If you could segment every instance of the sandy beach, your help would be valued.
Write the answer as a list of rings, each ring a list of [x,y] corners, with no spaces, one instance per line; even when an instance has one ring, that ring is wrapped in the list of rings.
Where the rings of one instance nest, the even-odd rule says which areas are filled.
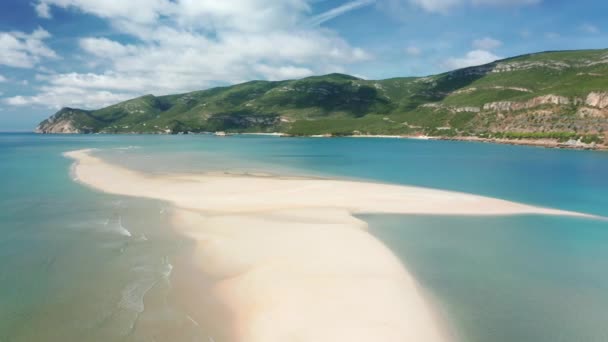
[[[75,161],[73,172],[78,181],[95,189],[112,194],[150,198],[169,202],[176,208],[172,211],[175,228],[196,242],[187,268],[178,272],[187,282],[183,292],[193,319],[212,328],[214,341],[256,342],[293,341],[450,341],[450,335],[424,296],[416,281],[390,250],[367,232],[367,224],[352,215],[366,213],[428,214],[437,215],[503,215],[530,214],[586,216],[578,213],[542,208],[491,198],[461,193],[407,186],[351,181],[263,176],[210,174],[153,176],[112,165],[92,155],[90,150],[79,150],[64,154]]]

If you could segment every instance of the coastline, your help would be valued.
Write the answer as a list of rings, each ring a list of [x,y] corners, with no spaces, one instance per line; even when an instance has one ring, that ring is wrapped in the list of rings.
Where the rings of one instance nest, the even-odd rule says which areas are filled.
[[[190,291],[184,293],[191,302],[192,316],[200,322],[216,316],[217,341],[283,341],[294,338],[306,341],[445,341],[449,338],[415,280],[390,251],[366,231],[367,224],[351,215],[358,213],[386,213],[456,215],[494,215],[535,214],[589,216],[583,214],[536,207],[502,200],[446,191],[384,184],[318,179],[242,176],[234,175],[172,175],[155,177],[105,163],[85,150],[66,153],[67,157],[74,159],[73,173],[77,181],[101,191],[114,194],[164,200],[174,205],[173,219],[178,231],[196,242],[191,261]]]
[[[492,138],[470,137],[434,137],[431,139],[438,140],[455,141],[476,142],[496,144],[507,145],[523,146],[540,147],[554,149],[582,150],[601,151],[608,151],[608,145],[573,144],[563,143],[556,140],[546,139],[504,139]]]
[[[50,133],[30,132],[34,134],[69,135],[80,134],[109,134],[132,135],[212,135],[221,137],[238,136],[259,136],[288,138],[292,137],[311,138],[353,138],[386,139],[405,139],[426,141],[427,140],[458,141],[487,143],[505,145],[523,146],[540,147],[552,149],[581,150],[596,151],[608,151],[608,145],[604,144],[566,143],[551,139],[515,139],[493,138],[485,138],[474,136],[453,136],[455,137],[443,136],[409,135],[335,135],[329,134],[307,135],[291,135],[287,133],[275,132],[267,133],[263,132],[245,133],[215,132],[205,132],[197,133],[191,132],[174,134],[162,132],[152,132],[148,133],[140,132],[116,133],[81,133],[77,132],[71,133]]]
[[[351,135],[344,137],[361,138],[388,138],[422,140],[433,140],[454,141],[477,142],[496,144],[507,145],[523,146],[540,147],[554,149],[584,150],[601,151],[608,151],[608,145],[597,144],[573,143],[566,143],[551,139],[513,139],[491,138],[485,138],[474,136],[457,136],[453,137],[441,136],[427,136],[405,135]]]

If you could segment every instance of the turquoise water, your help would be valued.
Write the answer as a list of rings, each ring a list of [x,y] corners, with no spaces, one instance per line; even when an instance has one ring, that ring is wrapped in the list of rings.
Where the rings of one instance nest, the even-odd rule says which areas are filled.
[[[82,148],[98,148],[105,159],[134,168],[156,173],[218,171],[331,176],[415,185],[474,193],[545,206],[608,216],[608,153],[546,149],[457,142],[380,139],[322,139],[259,137],[161,136],[43,136],[27,134],[0,134],[0,281],[0,341],[150,341],[154,340],[207,341],[207,336],[172,299],[171,274],[173,261],[189,244],[170,230],[165,203],[100,194],[73,182],[69,173],[70,162],[61,156],[61,152]],[[474,218],[466,217],[364,216],[374,233],[399,255],[435,300],[437,306],[459,341],[607,341],[608,337],[608,222],[595,220],[533,216]]]

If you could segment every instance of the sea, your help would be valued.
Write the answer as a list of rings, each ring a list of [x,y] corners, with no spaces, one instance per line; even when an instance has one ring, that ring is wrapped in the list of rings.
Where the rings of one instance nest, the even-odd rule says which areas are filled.
[[[71,161],[62,156],[62,152],[92,147],[106,161],[154,174],[212,172],[263,173],[384,182],[466,192],[547,207],[608,216],[608,153],[464,142],[378,138],[284,138],[267,136],[155,135],[40,135],[25,133],[0,133],[0,342],[27,341],[215,341],[179,304],[172,282],[176,258],[192,245],[170,227],[169,204],[158,201],[103,194],[76,182],[71,172]],[[543,342],[608,341],[608,220],[527,215],[501,217],[360,215],[370,225],[370,232],[388,246],[414,275],[456,342]]]

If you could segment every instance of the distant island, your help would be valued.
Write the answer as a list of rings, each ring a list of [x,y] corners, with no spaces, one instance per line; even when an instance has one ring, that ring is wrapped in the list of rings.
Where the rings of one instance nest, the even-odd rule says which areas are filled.
[[[242,133],[280,133],[293,136],[427,136],[444,139],[469,140],[573,148],[608,149],[608,49],[534,53],[498,61],[488,64],[425,77],[405,77],[373,81],[342,74],[332,74],[285,81],[257,81],[176,95],[158,96],[148,95],[97,110],[64,108],[39,124],[37,133],[123,133],[178,134],[213,132]]]

